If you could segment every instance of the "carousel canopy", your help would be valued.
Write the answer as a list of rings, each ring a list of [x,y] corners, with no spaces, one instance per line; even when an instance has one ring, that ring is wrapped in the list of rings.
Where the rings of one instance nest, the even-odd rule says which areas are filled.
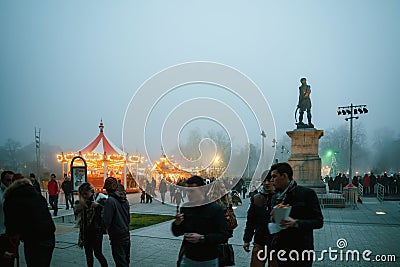
[[[98,136],[89,144],[79,151],[83,154],[84,154],[92,152],[100,154],[105,154],[109,155],[116,154],[123,154],[122,150],[121,150],[115,145],[110,141],[107,138],[104,134],[103,129],[104,129],[104,125],[102,121],[101,121],[99,126],[100,132]]]

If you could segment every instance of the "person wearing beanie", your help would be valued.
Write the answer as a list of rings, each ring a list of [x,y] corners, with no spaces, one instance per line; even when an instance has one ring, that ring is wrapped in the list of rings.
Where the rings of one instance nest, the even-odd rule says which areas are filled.
[[[129,266],[130,260],[130,239],[129,226],[130,222],[129,203],[126,198],[126,194],[118,184],[117,180],[113,177],[108,177],[105,181],[103,188],[107,191],[108,197],[104,205],[102,217],[109,236],[114,262],[117,267],[125,267]]]

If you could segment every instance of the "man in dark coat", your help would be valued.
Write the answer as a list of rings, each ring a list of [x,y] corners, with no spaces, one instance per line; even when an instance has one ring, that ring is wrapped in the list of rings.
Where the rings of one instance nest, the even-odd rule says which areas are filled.
[[[271,174],[273,183],[277,192],[273,197],[272,201],[273,205],[282,204],[287,204],[291,206],[291,210],[288,218],[276,223],[280,224],[282,230],[274,234],[271,247],[276,251],[282,250],[286,252],[283,256],[288,261],[278,261],[278,266],[312,266],[313,258],[313,253],[306,252],[314,249],[313,230],[318,229],[323,227],[323,217],[317,195],[312,189],[300,186],[293,180],[293,171],[291,167],[288,163],[278,163],[271,167]],[[289,257],[289,253],[293,250],[297,251],[300,257],[299,260],[292,261]],[[272,221],[274,221],[274,210],[272,213]],[[304,260],[302,255],[305,256]]]
[[[73,188],[73,184],[70,178],[65,174],[64,179],[64,180],[62,183],[61,187],[64,193],[66,205],[66,210],[68,210],[70,204],[72,209],[74,208],[74,203]]]
[[[243,240],[244,242],[243,247],[246,252],[250,252],[249,247],[254,235],[254,245],[252,251],[251,262],[250,266],[252,267],[265,266],[266,261],[258,259],[258,251],[263,250],[266,246],[270,247],[271,243],[271,236],[268,230],[267,225],[271,211],[271,201],[274,194],[274,188],[271,182],[271,172],[267,170],[262,174],[263,186],[258,194],[252,197],[251,198],[251,203],[248,210],[247,214],[247,218],[245,230]]]
[[[207,203],[206,196],[203,188],[197,188],[205,185],[204,180],[198,176],[193,176],[185,182],[188,188],[187,195],[189,200],[176,215],[176,218],[172,224],[172,231],[175,236],[179,236],[184,235],[183,248],[184,253],[182,261],[182,266],[193,266],[214,267],[218,266],[218,244],[226,243],[230,235],[228,231],[226,219],[222,208],[217,203]]]
[[[162,204],[165,204],[165,195],[167,191],[167,187],[166,183],[164,179],[163,178],[160,182],[159,187],[159,191],[161,196]]]
[[[39,194],[41,194],[41,190],[40,185],[36,178],[34,173],[30,173],[30,178],[32,185]]]
[[[26,263],[28,267],[46,267],[50,266],[52,255],[55,245],[55,226],[48,208],[46,199],[42,195],[38,194],[28,179],[24,178],[14,182],[8,187],[4,193],[4,210],[6,231],[6,235],[17,241],[19,236],[24,243],[24,251]]]

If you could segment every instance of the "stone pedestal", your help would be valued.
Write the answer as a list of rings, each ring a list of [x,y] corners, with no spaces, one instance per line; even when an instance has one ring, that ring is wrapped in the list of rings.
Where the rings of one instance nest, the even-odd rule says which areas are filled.
[[[294,173],[293,176],[296,181],[299,185],[311,188],[316,191],[317,194],[326,194],[326,185],[321,180],[321,160],[318,154],[319,139],[323,136],[323,130],[317,130],[314,128],[304,128],[286,132],[292,141],[291,150],[291,156],[288,161],[292,168]]]

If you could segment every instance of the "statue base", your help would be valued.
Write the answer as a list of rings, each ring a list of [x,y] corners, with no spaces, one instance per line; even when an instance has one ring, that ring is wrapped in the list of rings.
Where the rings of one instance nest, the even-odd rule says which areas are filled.
[[[323,130],[318,130],[314,128],[302,128],[286,132],[292,141],[292,147],[291,156],[288,161],[293,169],[293,176],[297,183],[302,186],[308,187],[316,191],[317,194],[326,194],[326,186],[321,179],[321,160],[318,154],[319,139],[323,136]]]

